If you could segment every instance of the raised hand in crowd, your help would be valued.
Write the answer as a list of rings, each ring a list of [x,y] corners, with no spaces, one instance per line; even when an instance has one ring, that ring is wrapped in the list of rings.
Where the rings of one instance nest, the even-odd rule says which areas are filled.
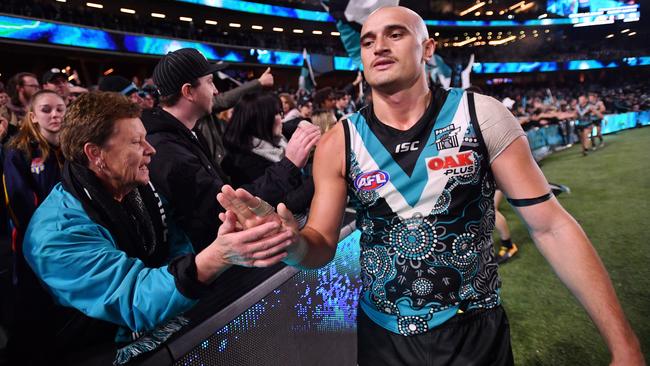
[[[306,164],[313,148],[319,142],[321,135],[320,128],[306,121],[301,121],[298,127],[287,144],[285,151],[286,158],[299,168],[303,168]]]
[[[264,72],[258,79],[262,87],[269,88],[273,87],[274,83],[274,78],[271,72],[271,68],[269,66]]]

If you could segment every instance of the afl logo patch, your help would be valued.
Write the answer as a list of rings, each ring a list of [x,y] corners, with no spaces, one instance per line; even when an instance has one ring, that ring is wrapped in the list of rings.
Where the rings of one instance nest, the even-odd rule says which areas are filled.
[[[375,170],[373,171],[367,172],[360,175],[356,177],[354,184],[357,190],[364,191],[372,191],[380,188],[388,182],[390,178],[388,173],[382,170]]]
[[[32,159],[31,164],[31,172],[35,174],[39,174],[44,171],[45,168],[43,159],[39,157],[37,158]]]

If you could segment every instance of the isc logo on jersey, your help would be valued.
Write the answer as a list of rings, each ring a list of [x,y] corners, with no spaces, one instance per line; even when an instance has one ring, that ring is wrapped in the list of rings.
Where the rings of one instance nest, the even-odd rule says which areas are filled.
[[[357,190],[364,191],[372,191],[380,188],[386,184],[390,180],[389,175],[387,172],[380,170],[376,170],[367,172],[360,175],[356,178],[354,183]]]
[[[430,169],[436,171],[443,170],[443,174],[448,175],[464,175],[474,173],[474,162],[472,158],[472,151],[468,151],[452,155],[441,157],[435,157],[429,160],[427,164]]]

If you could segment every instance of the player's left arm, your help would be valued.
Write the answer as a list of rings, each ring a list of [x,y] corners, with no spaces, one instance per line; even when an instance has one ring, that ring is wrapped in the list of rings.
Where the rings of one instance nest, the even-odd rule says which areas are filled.
[[[600,259],[583,230],[577,222],[559,203],[553,195],[543,197],[551,191],[543,174],[533,159],[525,136],[516,139],[495,158],[491,165],[497,184],[508,198],[523,200],[537,198],[539,200],[520,201],[524,206],[514,208],[524,220],[537,247],[551,265],[558,276],[580,302],[596,325],[607,344],[612,356],[612,365],[643,365],[644,361],[638,340],[626,319],[608,275]]]

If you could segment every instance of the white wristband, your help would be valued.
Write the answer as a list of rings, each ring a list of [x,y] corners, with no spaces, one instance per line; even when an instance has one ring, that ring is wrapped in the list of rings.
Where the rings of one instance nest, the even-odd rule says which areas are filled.
[[[298,266],[306,256],[309,249],[309,246],[303,237],[300,234],[297,242],[287,250],[288,256],[283,259],[284,263],[291,266]]]

